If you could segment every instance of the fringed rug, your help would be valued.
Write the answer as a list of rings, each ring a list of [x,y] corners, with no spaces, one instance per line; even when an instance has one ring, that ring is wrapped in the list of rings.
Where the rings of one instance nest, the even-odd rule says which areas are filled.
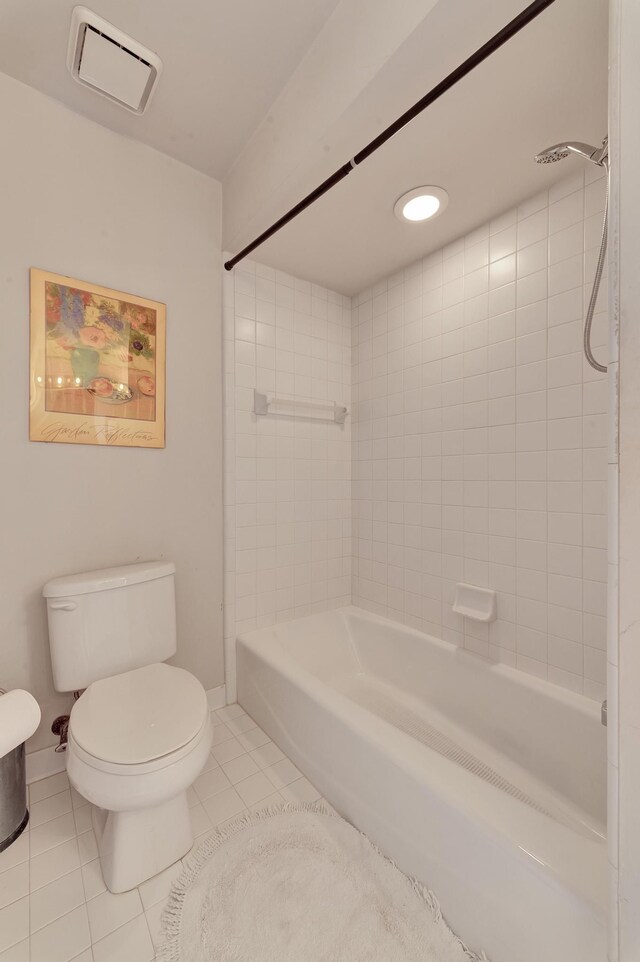
[[[319,805],[288,805],[241,817],[203,842],[174,886],[163,919],[164,941],[157,952],[157,962],[463,962],[487,960],[472,953],[447,927],[433,893],[401,873],[371,842],[343,819],[329,814]]]

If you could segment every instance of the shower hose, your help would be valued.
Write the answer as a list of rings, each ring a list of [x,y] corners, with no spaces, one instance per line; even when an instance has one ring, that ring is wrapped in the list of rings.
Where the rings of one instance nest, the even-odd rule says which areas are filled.
[[[609,194],[608,175],[607,171],[604,215],[600,247],[594,280],[585,319],[583,340],[584,354],[589,364],[597,371],[603,373],[607,373],[607,367],[599,363],[593,355],[591,347],[591,334],[594,314],[604,268],[608,236],[608,212]]]

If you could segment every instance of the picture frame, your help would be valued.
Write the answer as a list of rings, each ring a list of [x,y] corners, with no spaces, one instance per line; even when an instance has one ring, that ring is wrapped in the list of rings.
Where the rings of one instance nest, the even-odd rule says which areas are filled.
[[[30,441],[156,448],[165,447],[166,306],[160,302],[32,267],[30,276]]]

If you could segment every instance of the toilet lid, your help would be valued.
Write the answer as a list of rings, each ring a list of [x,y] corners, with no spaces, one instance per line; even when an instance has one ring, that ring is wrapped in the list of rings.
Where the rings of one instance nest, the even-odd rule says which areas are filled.
[[[205,691],[199,681],[190,673],[182,669],[158,663],[97,681],[90,685],[73,707],[70,719],[70,729],[77,744],[95,758],[119,764],[139,764],[159,758],[181,748],[198,734],[207,717],[208,707]]]

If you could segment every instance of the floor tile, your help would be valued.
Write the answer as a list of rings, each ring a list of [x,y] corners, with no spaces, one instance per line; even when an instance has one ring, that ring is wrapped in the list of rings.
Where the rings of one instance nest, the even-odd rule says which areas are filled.
[[[91,943],[86,906],[82,905],[71,912],[35,933],[31,937],[31,962],[70,962],[82,952],[90,947]]]
[[[29,894],[29,862],[22,862],[12,868],[0,874],[0,909],[13,903]]]
[[[213,725],[213,745],[219,744],[233,737],[232,733],[228,728],[224,722],[219,721],[219,722]]]
[[[237,783],[234,787],[247,807],[274,793],[273,792],[273,785],[264,772],[258,771],[257,773]]]
[[[238,735],[237,739],[244,747],[248,751],[254,750],[271,742],[269,738],[260,728],[256,727]]]
[[[217,768],[199,776],[194,783],[194,789],[200,801],[219,793],[231,786],[231,782],[222,769]]]
[[[67,841],[31,859],[29,863],[30,873],[30,886],[32,892],[80,867],[77,839],[73,837]]]
[[[286,758],[265,769],[266,776],[271,780],[275,788],[279,790],[286,785],[301,777],[301,773],[289,759]]]
[[[207,799],[203,802],[203,806],[214,826],[244,810],[245,804],[235,790],[231,788],[219,794]]]
[[[30,832],[24,831],[20,837],[7,849],[0,854],[0,873],[5,871],[24,861],[29,859]]]
[[[30,940],[26,939],[1,952],[0,950],[0,962],[30,962]]]
[[[237,718],[229,720],[226,723],[230,731],[236,736],[253,729],[257,727],[255,722],[248,715],[244,715]]]
[[[29,788],[29,801],[31,805],[50,796],[55,795],[69,788],[69,781],[66,771],[30,783]]]
[[[30,808],[30,825],[32,830],[36,827],[62,815],[72,810],[70,790],[66,790],[58,794],[50,796],[32,804]]]
[[[0,910],[0,950],[4,950],[28,937],[29,933],[29,897],[27,896],[15,902]]]
[[[247,751],[236,738],[232,738],[212,748],[212,753],[220,765],[225,763],[243,754]]]
[[[300,803],[308,803],[317,801],[321,796],[320,792],[304,777],[303,777],[281,788],[280,791],[286,801]]]
[[[76,833],[73,814],[70,812],[46,822],[42,825],[33,828],[30,833],[31,857],[34,857],[74,837]]]
[[[222,769],[231,783],[234,784],[256,773],[259,769],[255,761],[251,758],[249,754],[245,754],[222,764]]]
[[[93,952],[94,962],[153,962],[155,953],[145,916],[140,915],[119,928],[103,939],[93,944]]]
[[[286,757],[277,745],[270,741],[261,746],[249,752],[251,756],[259,767],[259,768],[264,769],[280,761]]]
[[[97,942],[124,924],[142,913],[142,905],[138,891],[134,890],[120,894],[116,894],[106,891],[87,902],[92,941]]]
[[[256,813],[276,805],[282,805],[284,800],[282,795],[278,792],[276,792],[270,795],[249,806],[249,811]]]
[[[63,916],[85,903],[85,896],[81,873],[78,869],[73,872],[44,886],[31,894],[30,899],[30,928],[32,933],[43,928]]]

